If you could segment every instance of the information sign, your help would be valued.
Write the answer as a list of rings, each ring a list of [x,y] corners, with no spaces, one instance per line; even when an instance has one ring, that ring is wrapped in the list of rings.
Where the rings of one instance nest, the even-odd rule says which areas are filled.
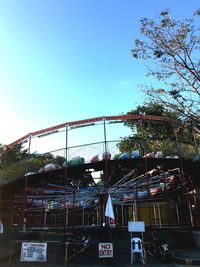
[[[23,242],[21,248],[20,262],[21,261],[38,262],[44,262],[46,261],[47,247],[47,243],[35,243]]]
[[[113,256],[113,244],[111,243],[99,243],[99,258],[112,258]]]
[[[128,232],[145,232],[145,228],[144,221],[128,221]]]

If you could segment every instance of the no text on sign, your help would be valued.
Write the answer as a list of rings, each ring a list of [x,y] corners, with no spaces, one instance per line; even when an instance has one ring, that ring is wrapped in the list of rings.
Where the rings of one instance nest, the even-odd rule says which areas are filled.
[[[113,256],[113,244],[111,243],[99,243],[99,258],[112,258]]]
[[[144,221],[128,221],[128,232],[145,232],[145,228]]]

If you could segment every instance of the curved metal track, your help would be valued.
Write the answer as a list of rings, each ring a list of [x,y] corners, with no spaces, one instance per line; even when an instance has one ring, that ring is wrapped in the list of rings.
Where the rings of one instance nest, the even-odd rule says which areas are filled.
[[[114,121],[118,122],[120,121],[124,122],[127,120],[132,120],[137,121],[141,120],[143,121],[164,122],[168,122],[175,125],[181,125],[185,127],[189,127],[190,125],[183,122],[179,120],[172,119],[168,117],[147,115],[133,114],[135,115],[126,115],[108,116],[98,117],[81,120],[68,122],[60,124],[50,127],[46,128],[30,133],[27,134],[7,145],[4,150],[0,155],[0,157],[4,154],[6,150],[13,147],[14,145],[19,144],[27,140],[30,136],[32,137],[37,136],[43,134],[50,133],[57,130],[61,129],[61,128],[85,125],[97,122],[103,121],[110,122],[108,121],[114,122]],[[199,134],[200,130],[195,127],[193,127],[194,131],[198,132]]]

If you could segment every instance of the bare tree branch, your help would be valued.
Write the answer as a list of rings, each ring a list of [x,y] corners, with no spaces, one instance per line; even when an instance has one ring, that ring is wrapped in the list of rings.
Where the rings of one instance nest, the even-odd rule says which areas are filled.
[[[135,45],[132,51],[133,56],[137,59],[151,60],[153,64],[150,64],[151,68],[148,72],[148,75],[152,75],[165,83],[166,87],[165,89],[153,90],[146,90],[146,95],[155,100],[178,112],[182,118],[191,120],[200,125],[199,107],[200,105],[200,62],[197,55],[198,55],[200,47],[200,29],[196,27],[195,18],[199,19],[198,12],[194,13],[198,16],[192,15],[195,17],[188,19],[184,19],[181,21],[171,18],[169,11],[162,11],[159,17],[159,22],[156,20],[145,18],[141,20],[141,24],[140,31],[144,39],[138,39],[135,41]],[[153,69],[152,66],[154,66],[157,62],[157,69]]]

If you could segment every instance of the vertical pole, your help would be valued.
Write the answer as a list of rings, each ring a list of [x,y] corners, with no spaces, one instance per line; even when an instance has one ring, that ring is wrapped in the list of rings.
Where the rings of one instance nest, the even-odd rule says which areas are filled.
[[[147,142],[144,132],[144,126],[143,115],[141,115],[141,123],[142,139],[142,156],[143,156],[146,156],[144,155],[148,153],[147,148]],[[145,169],[147,173],[148,169],[147,158],[145,157]]]
[[[190,217],[190,221],[192,228],[194,225],[194,223],[192,211],[190,199],[188,199],[189,215]]]
[[[105,174],[104,181],[105,179],[104,183],[105,189],[106,199],[107,201],[108,187],[108,157],[107,153],[108,153],[107,147],[107,143],[106,128],[106,123],[105,118],[103,118],[104,132],[104,145],[105,161]]]
[[[83,203],[82,210],[82,226],[84,226],[84,205]]]
[[[22,215],[22,227],[23,231],[25,231],[26,223],[25,211],[26,207],[26,203],[27,189],[28,177],[29,176],[25,175],[25,182],[24,195],[23,200]],[[31,132],[29,135],[29,146],[28,151],[27,166],[26,173],[28,172],[29,168],[29,160],[30,156],[31,142]]]
[[[167,200],[166,204],[167,212],[167,216],[166,223],[170,225],[171,226],[172,225],[172,221],[171,216],[172,218],[171,214],[172,216],[172,212],[169,211],[171,211],[169,202]]]
[[[160,209],[160,205],[161,204],[157,203],[158,212],[159,220],[159,226],[161,227],[162,226],[161,215]]]
[[[156,212],[156,208],[155,204],[153,204],[153,208],[154,218],[154,226],[157,225],[157,219]]]
[[[44,204],[44,183],[42,186],[42,191],[41,198],[42,196],[41,210],[41,224],[40,222],[42,228],[43,227],[44,227],[44,223],[45,211],[46,208]],[[42,225],[43,222],[43,226]]]
[[[65,142],[66,140],[65,156],[65,162],[66,162],[65,166],[64,181],[64,232],[65,234],[66,226],[66,217],[67,203],[66,205],[67,197],[67,169],[68,165],[67,167],[68,157],[68,123],[66,126],[66,138]]]
[[[3,198],[3,193],[4,179],[6,171],[7,161],[7,149],[6,147],[5,152],[2,157],[3,157],[3,161],[2,172],[1,187],[1,198],[0,198],[2,202]]]
[[[108,198],[108,188],[109,184],[108,173],[108,159],[110,159],[109,150],[108,152],[107,143],[106,126],[106,119],[104,116],[103,120],[104,130],[104,136],[105,152],[105,182],[104,181],[105,188],[104,205],[105,207],[106,203],[106,202]],[[109,237],[107,237],[110,242],[111,240],[111,234],[110,221],[110,217],[108,222],[109,226]],[[107,224],[106,219],[104,214],[106,213],[104,212],[103,211],[103,216],[105,221],[105,225]]]
[[[31,132],[29,135],[29,141],[28,154],[27,167],[27,173],[29,169],[30,152],[31,152]]]
[[[104,193],[105,191],[104,200],[104,205],[102,200],[102,203],[103,207],[106,205],[106,203],[108,196],[108,155],[107,144],[106,127],[106,121],[105,117],[103,117],[103,121],[104,137],[104,151],[105,159],[104,157],[105,164],[104,181]],[[104,213],[104,207],[103,209],[102,220],[103,223],[105,220],[105,225],[106,223],[106,219]]]
[[[2,168],[2,172],[1,187],[0,204],[0,219],[3,220],[3,205],[4,207],[3,203],[3,192],[4,182],[5,172],[6,174],[7,159],[7,147],[5,147],[5,151],[2,156],[3,157],[2,164],[3,162],[2,166],[3,164]],[[4,202],[5,203],[10,203],[6,201],[7,202]]]
[[[99,205],[97,205],[96,209],[96,213],[97,223],[98,226],[100,224],[99,219]]]
[[[55,218],[54,223],[55,227],[57,224],[57,215],[55,213],[54,218]]]
[[[142,156],[144,156],[147,152],[146,146],[146,142],[144,134],[144,126],[143,117],[141,114],[141,125],[142,139],[142,149],[141,147],[142,151]]]
[[[72,178],[73,188],[73,201],[72,216],[72,224],[73,230],[74,232],[75,222],[75,205],[76,195],[76,191],[74,177]]]
[[[3,204],[3,195],[4,179],[6,171],[7,161],[7,148],[6,146],[5,151],[2,156],[2,175],[1,184],[1,188],[0,203],[0,208],[1,216],[2,216],[3,210],[2,212]],[[4,218],[0,218],[2,219]]]
[[[137,221],[137,204],[135,199],[134,202],[134,209],[135,217],[134,221]]]
[[[66,228],[69,224],[69,210],[67,205],[66,212]]]
[[[132,206],[132,221],[135,221],[135,217],[134,204]]]
[[[122,222],[122,226],[124,226],[124,215],[123,202],[121,204],[121,210]]]
[[[151,215],[152,211],[152,207],[150,202],[148,202],[149,218],[150,227],[152,224],[152,216]]]
[[[178,224],[180,224],[180,219],[178,207],[177,202],[175,206],[176,210],[177,220]]]
[[[66,230],[68,218],[67,220],[68,213],[67,204],[67,172],[68,165],[67,167],[68,157],[68,124],[66,124],[66,140],[65,157],[66,164],[65,165],[64,183],[64,249],[65,253],[64,255],[65,263],[67,266],[68,256],[68,243],[66,241]]]
[[[44,226],[42,227],[46,227],[47,215],[47,208],[45,208],[44,221]]]

